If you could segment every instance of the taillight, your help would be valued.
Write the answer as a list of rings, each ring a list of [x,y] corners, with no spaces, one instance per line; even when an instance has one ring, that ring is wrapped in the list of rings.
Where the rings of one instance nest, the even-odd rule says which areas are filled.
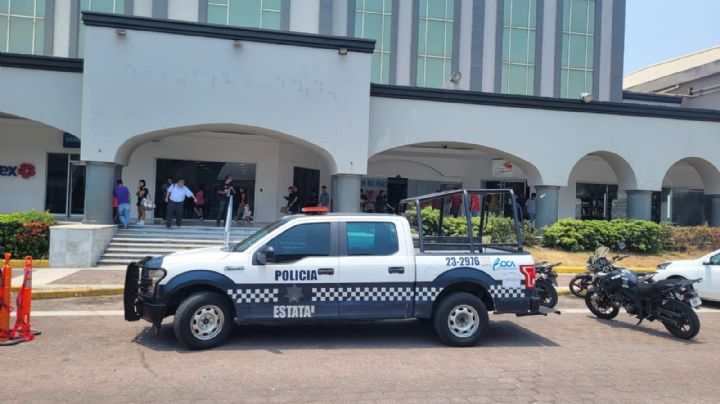
[[[534,265],[521,265],[520,268],[521,273],[525,276],[525,282],[526,288],[534,288],[535,286],[535,269]]]

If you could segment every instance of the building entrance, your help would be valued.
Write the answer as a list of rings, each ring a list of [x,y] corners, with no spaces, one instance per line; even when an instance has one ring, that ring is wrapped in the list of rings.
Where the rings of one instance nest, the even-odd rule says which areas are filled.
[[[79,161],[80,156],[78,154],[56,153],[49,153],[48,156],[46,189],[45,202],[45,209],[54,214],[63,215],[67,218],[75,215],[80,216],[84,214],[85,185],[85,178],[86,168],[83,162]]]

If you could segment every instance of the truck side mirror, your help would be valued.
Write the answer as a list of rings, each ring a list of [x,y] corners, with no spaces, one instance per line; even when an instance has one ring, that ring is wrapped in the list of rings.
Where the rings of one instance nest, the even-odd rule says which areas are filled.
[[[255,257],[256,262],[260,265],[265,265],[275,261],[275,252],[273,247],[269,246],[263,246],[260,250],[256,252]]]

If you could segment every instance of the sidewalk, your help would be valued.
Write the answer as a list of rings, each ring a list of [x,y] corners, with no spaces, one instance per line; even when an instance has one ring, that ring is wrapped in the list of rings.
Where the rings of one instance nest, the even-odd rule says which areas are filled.
[[[32,298],[37,299],[115,295],[123,293],[125,270],[125,266],[109,266],[101,268],[34,268],[32,275]],[[13,268],[12,291],[17,292],[22,284],[23,276],[23,269]]]

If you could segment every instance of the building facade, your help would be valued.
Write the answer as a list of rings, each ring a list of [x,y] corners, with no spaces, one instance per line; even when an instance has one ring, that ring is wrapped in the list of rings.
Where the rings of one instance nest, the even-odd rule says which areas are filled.
[[[304,200],[311,200],[322,184],[331,188],[335,210],[360,210],[361,192],[385,190],[396,199],[450,187],[512,187],[519,194],[537,193],[538,226],[566,217],[597,218],[631,217],[685,223],[720,223],[720,163],[715,152],[720,145],[720,112],[634,99],[622,89],[625,0],[91,0],[0,0],[0,158],[0,189],[11,190],[0,204],[0,212],[45,208],[60,216],[80,218],[92,224],[112,221],[112,183],[121,176],[132,189],[143,178],[157,201],[166,177],[181,178],[207,195],[208,217],[213,217],[217,186],[228,173],[247,190],[256,221],[270,221],[280,215],[289,184],[297,184]],[[693,191],[692,198],[674,200],[667,190]]]

